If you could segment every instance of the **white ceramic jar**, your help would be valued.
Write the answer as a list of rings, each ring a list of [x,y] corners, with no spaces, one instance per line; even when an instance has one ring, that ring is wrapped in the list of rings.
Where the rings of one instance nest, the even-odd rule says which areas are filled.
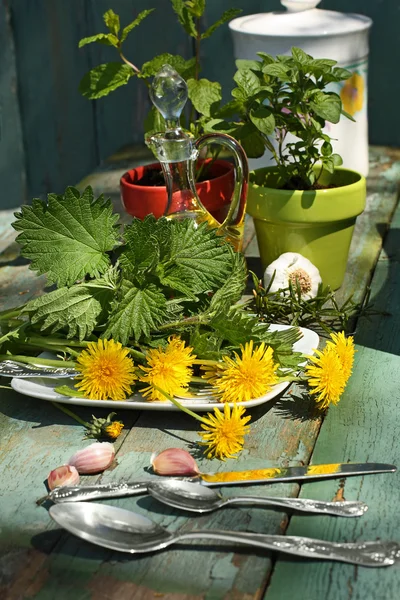
[[[336,124],[328,124],[326,130],[337,141],[333,141],[335,151],[343,157],[343,166],[357,171],[366,176],[368,172],[368,136],[367,103],[368,39],[372,20],[363,15],[323,10],[315,8],[320,0],[281,0],[282,5],[286,7],[287,11],[249,15],[234,19],[229,24],[233,37],[235,58],[250,59],[257,59],[257,52],[266,52],[272,55],[289,54],[293,46],[299,47],[315,58],[329,58],[337,61],[339,66],[347,69],[353,73],[347,81],[333,84],[331,89],[340,95],[344,110],[353,116],[355,123],[344,117]],[[268,165],[271,156],[266,156],[251,163],[252,168]]]

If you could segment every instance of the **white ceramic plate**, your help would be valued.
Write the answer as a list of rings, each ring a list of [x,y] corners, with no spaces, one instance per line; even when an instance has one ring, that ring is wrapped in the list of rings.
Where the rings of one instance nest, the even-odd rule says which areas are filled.
[[[71,383],[71,379],[62,379],[58,380],[42,378],[12,378],[11,383],[12,388],[19,393],[44,400],[67,404],[114,408],[122,409],[145,410],[178,411],[179,409],[169,401],[147,401],[139,394],[135,394],[130,398],[124,401],[94,400],[76,397],[72,398],[56,393],[53,388],[59,385]],[[214,396],[203,394],[179,400],[185,406],[196,411],[208,411],[214,408],[223,408],[224,404],[219,402]],[[300,352],[311,355],[318,346],[319,336],[314,332],[305,328],[300,328],[303,334],[302,338],[294,344],[294,350]],[[290,384],[285,382],[275,385],[271,391],[263,396],[246,402],[239,402],[238,405],[242,404],[249,408],[257,406],[273,399],[287,388]],[[271,325],[270,330],[274,331],[288,329],[286,325]]]

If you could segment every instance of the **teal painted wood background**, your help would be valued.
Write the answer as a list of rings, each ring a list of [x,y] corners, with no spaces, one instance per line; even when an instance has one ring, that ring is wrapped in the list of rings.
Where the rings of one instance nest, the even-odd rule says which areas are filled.
[[[141,143],[143,138],[143,120],[148,108],[147,90],[142,82],[133,80],[106,98],[92,103],[81,97],[77,87],[81,78],[90,67],[116,58],[112,48],[93,45],[78,50],[79,38],[102,31],[102,15],[110,6],[121,15],[122,23],[127,23],[143,9],[155,7],[156,11],[134,32],[127,43],[126,54],[140,65],[154,55],[164,52],[178,53],[188,58],[193,54],[192,44],[178,24],[168,0],[3,0],[0,4],[0,177],[1,185],[0,208],[12,208],[51,191],[58,192],[81,179],[105,158],[124,145]],[[397,32],[400,14],[400,0],[323,0],[320,6],[327,9],[364,13],[374,20],[371,38],[369,101],[370,143],[400,146],[400,114],[395,100],[400,92],[400,79],[396,76],[400,55]],[[220,81],[228,98],[234,69],[233,48],[229,30],[226,24],[202,45],[203,76]],[[205,28],[229,7],[243,8],[243,14],[279,10],[280,0],[208,0],[204,23]]]

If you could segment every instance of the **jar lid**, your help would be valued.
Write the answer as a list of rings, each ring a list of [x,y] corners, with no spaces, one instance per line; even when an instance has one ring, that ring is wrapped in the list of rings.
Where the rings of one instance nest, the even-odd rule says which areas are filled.
[[[331,36],[360,31],[370,28],[372,24],[372,20],[364,15],[324,10],[315,8],[320,0],[281,0],[282,5],[286,7],[287,11],[254,14],[236,18],[230,22],[229,26],[232,30],[247,34],[278,37],[312,37]]]

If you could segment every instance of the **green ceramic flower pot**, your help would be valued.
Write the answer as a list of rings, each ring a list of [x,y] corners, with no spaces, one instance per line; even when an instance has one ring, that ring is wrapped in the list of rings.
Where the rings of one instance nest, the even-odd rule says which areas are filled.
[[[247,206],[247,211],[254,219],[261,260],[264,269],[284,252],[297,252],[309,259],[319,270],[324,284],[336,289],[341,286],[345,273],[349,249],[357,216],[364,211],[366,198],[366,180],[360,173],[339,167],[329,182],[337,186],[313,191],[296,191],[279,189],[279,178],[274,168],[268,167],[251,172]],[[327,184],[326,178],[322,183]]]

